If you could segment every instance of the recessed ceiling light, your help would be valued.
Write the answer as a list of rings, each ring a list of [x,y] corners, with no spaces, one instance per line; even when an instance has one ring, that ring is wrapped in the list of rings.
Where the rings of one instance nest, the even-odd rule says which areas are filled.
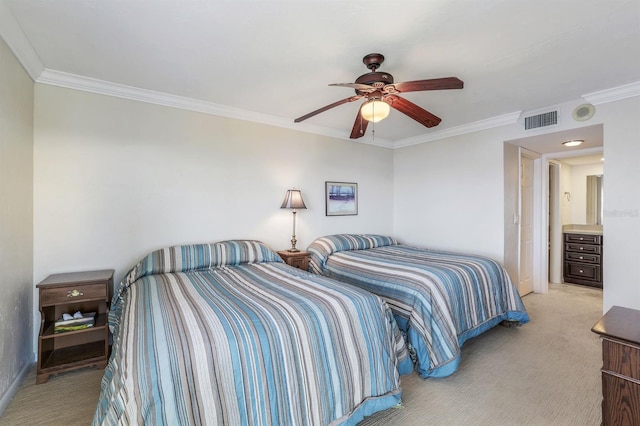
[[[562,143],[564,145],[568,147],[573,147],[581,145],[584,141],[585,140],[569,140],[571,141],[566,141]]]

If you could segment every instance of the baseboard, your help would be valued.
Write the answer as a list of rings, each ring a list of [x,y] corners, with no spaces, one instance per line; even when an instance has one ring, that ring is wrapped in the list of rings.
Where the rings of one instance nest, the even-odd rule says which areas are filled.
[[[29,362],[24,366],[15,379],[11,385],[0,399],[0,418],[4,412],[9,405],[15,395],[28,374],[34,365],[34,362]]]

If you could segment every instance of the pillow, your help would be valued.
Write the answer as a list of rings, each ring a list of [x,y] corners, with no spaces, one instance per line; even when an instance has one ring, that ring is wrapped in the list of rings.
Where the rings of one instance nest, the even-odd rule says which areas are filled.
[[[194,270],[207,269],[226,265],[230,266],[248,263],[275,262],[282,262],[281,258],[267,246],[260,241],[246,240],[231,240],[207,244],[182,245],[165,248],[154,251],[141,260],[128,274],[121,285],[129,285],[144,276],[159,273],[185,272]]]
[[[310,270],[315,273],[321,274],[330,255],[341,251],[358,250],[362,250],[398,244],[394,238],[389,236],[370,234],[337,234],[317,238],[307,249],[310,253]]]

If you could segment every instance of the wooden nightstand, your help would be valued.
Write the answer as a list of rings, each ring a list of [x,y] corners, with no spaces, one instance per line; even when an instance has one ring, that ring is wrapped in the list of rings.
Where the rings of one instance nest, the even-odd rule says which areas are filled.
[[[51,275],[36,286],[39,290],[39,308],[41,315],[41,325],[38,340],[37,384],[48,382],[49,375],[90,366],[105,368],[109,353],[109,332],[107,320],[114,270],[109,270],[56,274]],[[95,312],[95,323],[91,328],[55,333],[55,322],[65,313],[73,314],[78,311],[84,313]]]
[[[306,251],[291,252],[286,250],[282,251],[277,251],[278,255],[282,258],[284,262],[292,266],[303,270],[308,271],[309,267],[309,259],[310,253]]]

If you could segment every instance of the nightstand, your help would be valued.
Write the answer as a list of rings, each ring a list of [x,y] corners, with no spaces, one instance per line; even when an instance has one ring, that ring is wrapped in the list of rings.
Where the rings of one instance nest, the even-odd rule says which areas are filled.
[[[309,259],[310,253],[306,251],[291,252],[286,250],[282,251],[277,251],[278,255],[282,258],[284,262],[291,266],[307,271],[309,267]]]
[[[109,353],[109,332],[107,320],[114,270],[101,270],[95,271],[55,274],[51,275],[36,286],[39,290],[39,308],[41,316],[41,325],[38,340],[38,356],[36,384],[48,382],[49,375],[90,366],[102,368],[106,367]],[[73,314],[78,311],[84,313],[95,312],[95,320],[92,327],[56,333],[55,324],[65,313]]]

